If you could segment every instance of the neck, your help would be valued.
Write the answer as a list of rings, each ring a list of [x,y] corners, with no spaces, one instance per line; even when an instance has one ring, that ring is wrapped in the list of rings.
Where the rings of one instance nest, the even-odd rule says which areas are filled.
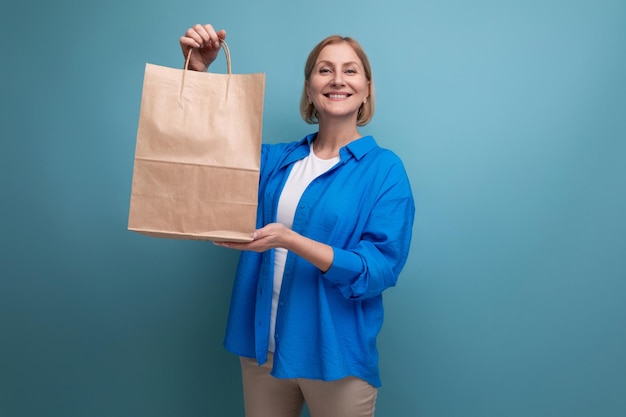
[[[350,121],[349,123],[324,123],[320,121],[318,133],[313,143],[315,154],[322,158],[331,158],[339,155],[339,150],[349,143],[361,137],[361,136],[354,121]]]

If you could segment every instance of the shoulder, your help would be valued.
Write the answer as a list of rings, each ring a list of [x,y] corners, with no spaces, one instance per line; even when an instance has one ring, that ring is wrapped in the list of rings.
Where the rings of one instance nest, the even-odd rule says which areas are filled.
[[[270,144],[264,143],[262,146],[261,152],[269,157],[270,156],[274,156],[281,155],[290,150],[296,147],[299,142],[287,142],[285,143],[276,143]]]
[[[391,150],[379,146],[373,136],[365,136],[347,145],[349,151],[357,160],[369,163],[376,161],[380,163],[384,163],[392,165],[403,165],[401,159]]]
[[[371,140],[365,151],[359,159],[359,161],[365,165],[375,166],[379,170],[387,170],[396,171],[400,173],[406,174],[405,166],[401,158],[392,150],[379,146],[370,136]]]
[[[272,165],[277,164],[281,164],[286,160],[293,158],[301,158],[307,155],[309,151],[309,147],[310,135],[298,141],[288,142],[283,143],[263,144],[261,150],[261,158],[263,163]]]
[[[402,159],[391,149],[384,148],[374,144],[358,161],[357,165],[361,166],[360,170],[362,179],[373,187],[378,187],[381,193],[385,194],[390,190],[395,190],[389,195],[404,195],[412,199],[412,192],[409,178]]]

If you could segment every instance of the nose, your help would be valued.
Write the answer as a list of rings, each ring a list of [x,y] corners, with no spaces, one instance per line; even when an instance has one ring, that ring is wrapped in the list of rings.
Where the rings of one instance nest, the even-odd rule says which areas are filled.
[[[341,71],[337,71],[333,73],[333,76],[331,81],[331,85],[336,86],[340,86],[344,85],[343,77],[343,73]]]

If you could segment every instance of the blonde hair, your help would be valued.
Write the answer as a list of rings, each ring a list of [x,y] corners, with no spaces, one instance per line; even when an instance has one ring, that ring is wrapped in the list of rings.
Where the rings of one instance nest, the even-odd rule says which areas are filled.
[[[357,126],[365,126],[372,118],[374,113],[375,103],[374,86],[370,64],[366,54],[358,42],[352,38],[338,35],[331,35],[316,45],[310,53],[307,59],[304,70],[304,75],[305,81],[300,102],[300,110],[301,116],[306,123],[313,124],[318,123],[317,113],[315,108],[309,100],[306,89],[306,85],[309,80],[318,58],[323,48],[329,45],[344,42],[351,46],[363,64],[365,75],[369,83],[369,96],[366,102],[360,107],[357,119]]]

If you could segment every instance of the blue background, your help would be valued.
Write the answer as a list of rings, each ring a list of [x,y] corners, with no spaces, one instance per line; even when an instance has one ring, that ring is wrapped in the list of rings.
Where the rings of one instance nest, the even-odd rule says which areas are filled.
[[[223,1],[62,1],[5,3],[0,19],[1,72],[0,261],[0,417],[242,416],[238,360],[221,346],[237,254],[205,242],[172,241],[145,237],[126,230],[138,114],[145,62],[181,68],[178,39],[193,22],[210,22],[227,30],[235,72],[267,72],[264,137],[267,142],[295,140],[315,129],[299,120],[298,107],[304,61],[311,48],[326,35],[338,33],[358,38],[373,62],[378,108],[372,123],[362,130],[399,154],[406,164],[418,205],[411,256],[397,287],[386,292],[386,323],[379,340],[383,383],[377,409],[380,417],[623,417],[626,413],[626,4],[623,0],[437,1],[237,0]],[[212,69],[221,73],[225,66],[221,58]]]

